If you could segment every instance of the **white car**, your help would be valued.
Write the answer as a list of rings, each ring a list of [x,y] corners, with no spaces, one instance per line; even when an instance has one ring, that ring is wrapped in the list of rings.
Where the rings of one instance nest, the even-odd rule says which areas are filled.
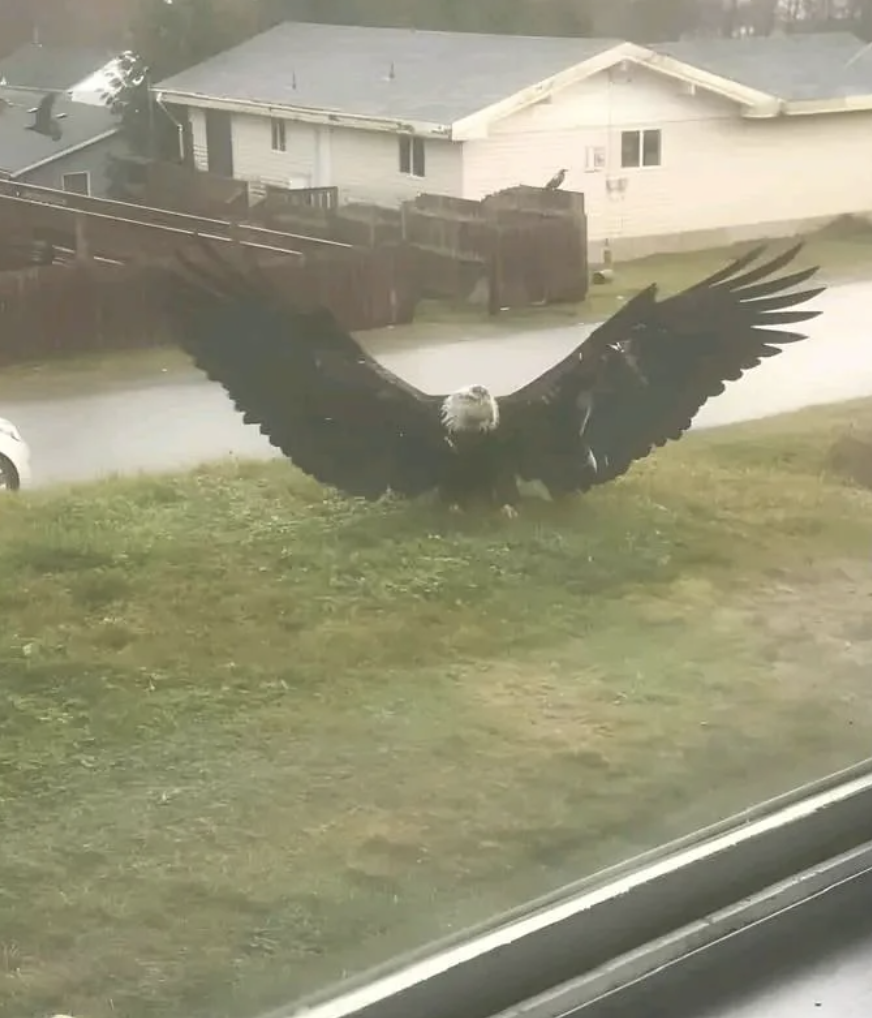
[[[8,420],[0,418],[0,493],[7,491],[16,491],[30,484],[30,449],[15,426]]]

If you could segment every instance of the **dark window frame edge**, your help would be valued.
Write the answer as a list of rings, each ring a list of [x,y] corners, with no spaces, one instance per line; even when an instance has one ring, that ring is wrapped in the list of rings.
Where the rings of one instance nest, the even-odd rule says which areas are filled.
[[[610,868],[503,915],[462,935],[448,938],[346,981],[328,995],[323,993],[272,1012],[270,1018],[447,1018],[461,1013],[466,1018],[486,1018],[553,991],[663,937],[872,840],[872,758]]]
[[[595,1018],[599,1005],[616,1003],[619,996],[626,992],[639,990],[654,977],[661,977],[696,955],[713,950],[756,926],[762,926],[827,894],[838,891],[861,878],[872,875],[872,839],[862,845],[788,878],[721,910],[696,921],[609,962],[599,968],[530,1000],[501,1012],[492,1018],[556,1018],[570,1014]]]

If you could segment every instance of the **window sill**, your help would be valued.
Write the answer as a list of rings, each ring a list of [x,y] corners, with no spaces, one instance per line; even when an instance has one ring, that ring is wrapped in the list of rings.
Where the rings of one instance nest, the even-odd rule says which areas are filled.
[[[524,1005],[510,1014],[559,1015],[621,989],[657,968],[751,922],[756,922],[838,875],[845,879],[869,864],[867,842],[872,841],[872,760],[759,806],[681,840],[627,862],[517,910],[482,928],[347,982],[338,995],[322,995],[275,1013],[273,1017],[343,1018],[427,1018],[485,1018]],[[573,994],[557,1010],[535,1012],[530,1008],[541,1007],[561,994]]]

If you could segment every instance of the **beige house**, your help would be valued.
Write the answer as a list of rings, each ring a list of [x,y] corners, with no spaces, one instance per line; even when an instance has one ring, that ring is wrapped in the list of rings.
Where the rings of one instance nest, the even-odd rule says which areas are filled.
[[[647,48],[617,40],[497,36],[287,23],[155,86],[164,100],[188,107],[195,162],[202,168],[248,181],[255,194],[269,184],[290,187],[337,185],[343,200],[394,204],[423,191],[476,199],[508,185],[545,183],[560,167],[568,170],[564,187],[586,194],[591,240],[596,248],[608,240],[619,255],[794,233],[847,213],[872,214],[872,52],[848,34],[693,40]]]

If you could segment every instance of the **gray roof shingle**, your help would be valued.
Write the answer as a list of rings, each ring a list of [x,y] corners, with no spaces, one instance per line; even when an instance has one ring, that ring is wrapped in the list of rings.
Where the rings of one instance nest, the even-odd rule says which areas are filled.
[[[490,35],[286,22],[217,56],[160,82],[158,88],[238,101],[250,101],[360,115],[447,125],[620,44],[620,40]]]
[[[848,61],[860,53],[865,44],[849,33],[817,33],[731,39],[703,38],[651,45],[649,48],[722,77],[788,101],[837,99],[842,97],[872,94],[872,48],[848,67]]]
[[[70,89],[109,62],[116,54],[90,48],[69,48],[51,47],[30,43],[22,46],[0,61],[0,81],[11,87],[64,91]]]
[[[57,98],[53,112],[69,114],[61,122],[63,134],[58,142],[25,128],[34,121],[28,110],[36,106],[41,97],[33,92],[0,87],[0,172],[14,174],[53,156],[57,157],[69,150],[118,127],[117,119],[104,107],[73,102],[61,93]]]

